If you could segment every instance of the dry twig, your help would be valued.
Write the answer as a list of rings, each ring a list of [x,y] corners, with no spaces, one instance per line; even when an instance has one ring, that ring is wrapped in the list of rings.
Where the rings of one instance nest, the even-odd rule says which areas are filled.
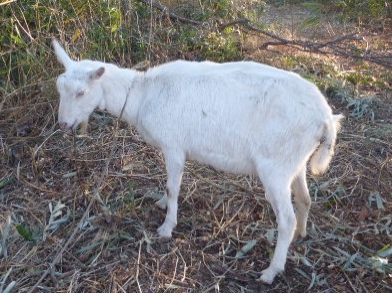
[[[317,53],[327,55],[332,55],[362,60],[388,68],[392,68],[392,55],[380,55],[367,49],[365,51],[357,47],[353,48],[351,41],[357,41],[366,42],[365,37],[357,35],[359,33],[350,33],[325,42],[312,42],[308,40],[290,40],[270,32],[263,30],[251,25],[250,20],[245,18],[242,18],[218,25],[218,30],[223,30],[231,26],[240,25],[248,30],[268,37],[274,40],[263,43],[259,48],[264,50],[271,46],[287,46],[301,51]],[[197,26],[204,24],[202,22],[182,17],[175,13],[168,7],[157,2],[146,0],[139,0],[140,2],[160,10],[167,14],[173,20]],[[361,52],[359,53],[352,53],[354,52]]]

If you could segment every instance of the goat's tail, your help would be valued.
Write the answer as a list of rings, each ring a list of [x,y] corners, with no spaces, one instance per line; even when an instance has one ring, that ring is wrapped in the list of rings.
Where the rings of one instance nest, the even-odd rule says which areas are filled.
[[[341,115],[333,115],[333,119],[329,120],[324,126],[324,130],[323,137],[320,144],[318,148],[313,155],[310,161],[310,165],[311,173],[315,175],[319,175],[324,173],[326,171],[334,153],[335,142],[337,133],[340,129],[340,120],[345,116]]]

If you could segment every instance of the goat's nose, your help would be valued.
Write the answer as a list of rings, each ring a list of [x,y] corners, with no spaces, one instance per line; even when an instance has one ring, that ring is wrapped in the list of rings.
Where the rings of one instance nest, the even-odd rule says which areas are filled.
[[[68,128],[67,122],[59,122],[59,125],[60,129],[65,130]]]

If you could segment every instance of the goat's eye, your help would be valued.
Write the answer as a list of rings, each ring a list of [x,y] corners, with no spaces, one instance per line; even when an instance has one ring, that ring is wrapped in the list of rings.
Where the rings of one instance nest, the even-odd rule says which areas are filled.
[[[78,92],[77,93],[76,97],[78,98],[82,97],[85,93],[85,92],[86,91],[82,90]]]

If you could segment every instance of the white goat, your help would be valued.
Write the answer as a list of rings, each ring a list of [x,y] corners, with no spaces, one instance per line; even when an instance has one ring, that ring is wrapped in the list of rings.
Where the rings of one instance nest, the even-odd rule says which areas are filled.
[[[151,69],[144,73],[133,70],[120,68],[112,64],[88,60],[73,61],[57,42],[52,42],[58,59],[65,67],[66,71],[57,78],[57,88],[60,94],[59,125],[64,130],[75,129],[80,123],[85,122],[96,107],[119,116],[123,109],[122,118],[135,127],[148,143],[160,149],[164,154],[167,173],[167,195],[157,202],[158,206],[168,209],[164,224],[157,229],[161,237],[170,237],[177,221],[178,198],[184,166],[186,159],[195,160],[221,170],[233,173],[258,175],[265,189],[266,195],[275,212],[278,225],[278,238],[275,252],[269,267],[263,271],[259,280],[271,284],[276,275],[284,270],[289,245],[294,238],[306,236],[306,223],[311,202],[306,181],[306,164],[311,156],[310,165],[312,173],[319,174],[326,170],[332,157],[341,115],[333,115],[325,99],[316,86],[296,74],[253,62],[242,62],[224,63],[175,61]],[[295,215],[291,199],[291,191],[293,192],[297,210]]]

